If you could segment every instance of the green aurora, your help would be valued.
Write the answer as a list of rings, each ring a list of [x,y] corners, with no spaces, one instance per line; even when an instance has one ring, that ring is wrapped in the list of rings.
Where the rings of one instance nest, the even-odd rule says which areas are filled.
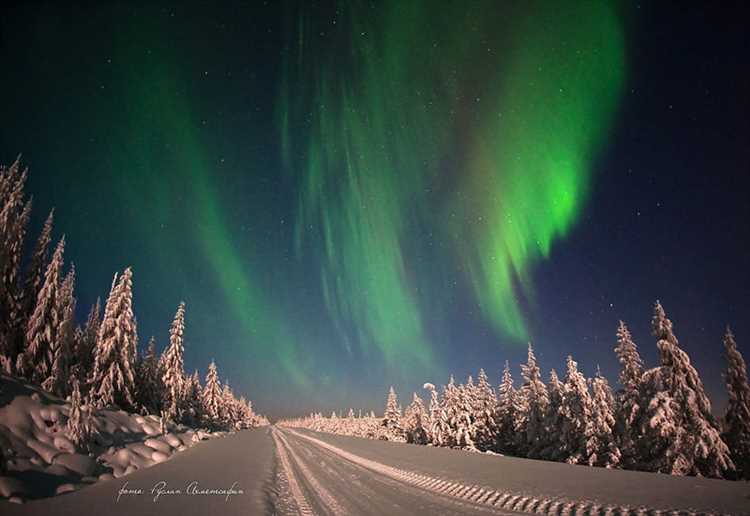
[[[344,2],[327,17],[289,9],[286,62],[278,109],[284,161],[300,185],[296,238],[298,254],[319,253],[321,286],[330,317],[350,349],[356,343],[365,354],[377,350],[393,370],[434,367],[421,306],[441,304],[420,290],[406,240],[418,220],[425,220],[454,244],[451,254],[468,278],[481,311],[497,332],[512,342],[522,342],[530,336],[522,311],[522,300],[533,302],[532,264],[549,256],[553,242],[567,234],[581,212],[591,180],[591,162],[615,112],[624,76],[624,45],[621,23],[613,7],[605,3],[562,2],[509,7],[503,16],[486,16],[494,2],[450,2],[436,9],[433,2],[385,2],[377,7],[365,2]]]
[[[118,180],[117,189],[124,206],[130,206],[130,215],[148,238],[150,251],[156,253],[163,267],[178,271],[185,260],[181,253],[199,250],[202,273],[212,276],[211,283],[217,286],[224,300],[213,303],[215,307],[227,307],[241,328],[241,359],[249,362],[256,371],[257,381],[272,385],[289,380],[297,387],[308,386],[309,379],[305,373],[305,359],[297,352],[296,341],[289,333],[279,314],[279,308],[270,301],[267,291],[257,280],[265,275],[254,265],[257,257],[236,245],[238,235],[233,235],[223,205],[220,190],[213,177],[206,136],[199,133],[200,121],[194,115],[180,72],[171,61],[156,57],[167,52],[168,44],[153,24],[142,23],[118,35],[116,61],[138,65],[124,70],[118,84],[128,85],[125,93],[129,108],[119,141],[127,142],[127,148],[113,150],[120,163],[128,162],[127,173],[113,174]],[[189,206],[192,214],[187,233],[191,240],[187,246],[169,240],[170,236],[151,230],[160,225],[182,229],[186,222],[174,218],[184,209],[179,206]],[[161,52],[152,54],[146,50],[148,44],[162,45]],[[191,281],[188,271],[182,270],[185,285]]]

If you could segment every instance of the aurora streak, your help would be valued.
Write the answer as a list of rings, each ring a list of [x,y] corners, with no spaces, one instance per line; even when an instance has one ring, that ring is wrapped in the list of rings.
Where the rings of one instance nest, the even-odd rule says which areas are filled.
[[[441,306],[440,300],[427,298],[418,287],[419,268],[408,252],[410,233],[427,225],[453,242],[453,247],[431,260],[455,262],[465,272],[481,311],[498,333],[517,343],[529,338],[521,301],[533,302],[532,264],[549,255],[553,243],[570,231],[584,204],[591,179],[591,162],[615,112],[624,74],[624,42],[618,15],[605,3],[561,3],[554,9],[532,5],[486,16],[494,2],[450,3],[438,10],[429,2],[387,2],[376,9],[368,3],[345,3],[315,25],[303,10],[289,13],[287,60],[278,110],[285,163],[300,183],[296,246],[300,254],[321,252],[320,279],[330,317],[346,339],[354,333],[359,347],[378,349],[389,365],[407,368],[431,365],[429,329],[423,324],[423,308]]]

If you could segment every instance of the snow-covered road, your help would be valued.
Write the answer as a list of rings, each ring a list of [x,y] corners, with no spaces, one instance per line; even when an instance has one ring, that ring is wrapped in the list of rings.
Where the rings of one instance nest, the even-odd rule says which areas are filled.
[[[539,514],[750,514],[750,485],[743,483],[606,470],[354,438],[280,428],[272,427],[241,432],[224,438],[204,442],[177,455],[166,462],[111,481],[101,482],[73,493],[20,505],[2,503],[0,514],[78,515],[98,512],[107,516],[146,514],[162,516],[204,514],[240,515],[267,514],[373,515],[510,514],[528,513]]]

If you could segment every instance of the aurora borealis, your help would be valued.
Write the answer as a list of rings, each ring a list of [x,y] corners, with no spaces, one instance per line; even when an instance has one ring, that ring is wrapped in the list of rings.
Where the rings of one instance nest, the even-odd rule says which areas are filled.
[[[171,316],[180,300],[186,301],[186,369],[215,360],[237,391],[247,391],[265,414],[349,407],[378,408],[382,400],[371,395],[395,383],[402,392],[485,368],[494,382],[505,359],[517,364],[531,340],[544,369],[560,367],[569,352],[591,373],[599,362],[605,374],[618,366],[611,352],[618,318],[627,319],[642,349],[651,347],[647,321],[651,304],[658,296],[678,326],[681,341],[716,380],[705,382],[718,390],[720,361],[710,353],[728,321],[741,342],[747,333],[747,271],[740,258],[747,245],[747,179],[736,179],[747,164],[745,111],[732,108],[746,82],[729,80],[737,65],[742,32],[729,15],[714,15],[727,32],[709,38],[702,11],[687,8],[672,21],[668,7],[632,7],[617,2],[415,2],[294,2],[258,4],[11,8],[2,22],[1,52],[14,80],[2,82],[7,114],[0,136],[0,158],[6,164],[21,152],[31,171],[28,190],[34,195],[34,229],[56,206],[56,238],[66,233],[66,252],[79,271],[78,302],[81,319],[97,296],[105,296],[113,272],[133,265],[136,312],[142,344],[153,334],[164,347]]]

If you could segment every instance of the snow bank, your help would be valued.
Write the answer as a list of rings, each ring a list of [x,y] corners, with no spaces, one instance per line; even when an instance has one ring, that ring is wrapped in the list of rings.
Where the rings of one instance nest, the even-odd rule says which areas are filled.
[[[17,502],[70,492],[97,481],[113,479],[167,460],[176,452],[184,450],[204,439],[224,435],[220,432],[210,433],[178,425],[170,425],[166,434],[161,435],[158,417],[132,414],[123,411],[99,410],[94,412],[91,423],[95,430],[91,442],[76,447],[67,432],[67,421],[70,410],[68,403],[18,379],[0,374],[0,490],[0,497]]]

